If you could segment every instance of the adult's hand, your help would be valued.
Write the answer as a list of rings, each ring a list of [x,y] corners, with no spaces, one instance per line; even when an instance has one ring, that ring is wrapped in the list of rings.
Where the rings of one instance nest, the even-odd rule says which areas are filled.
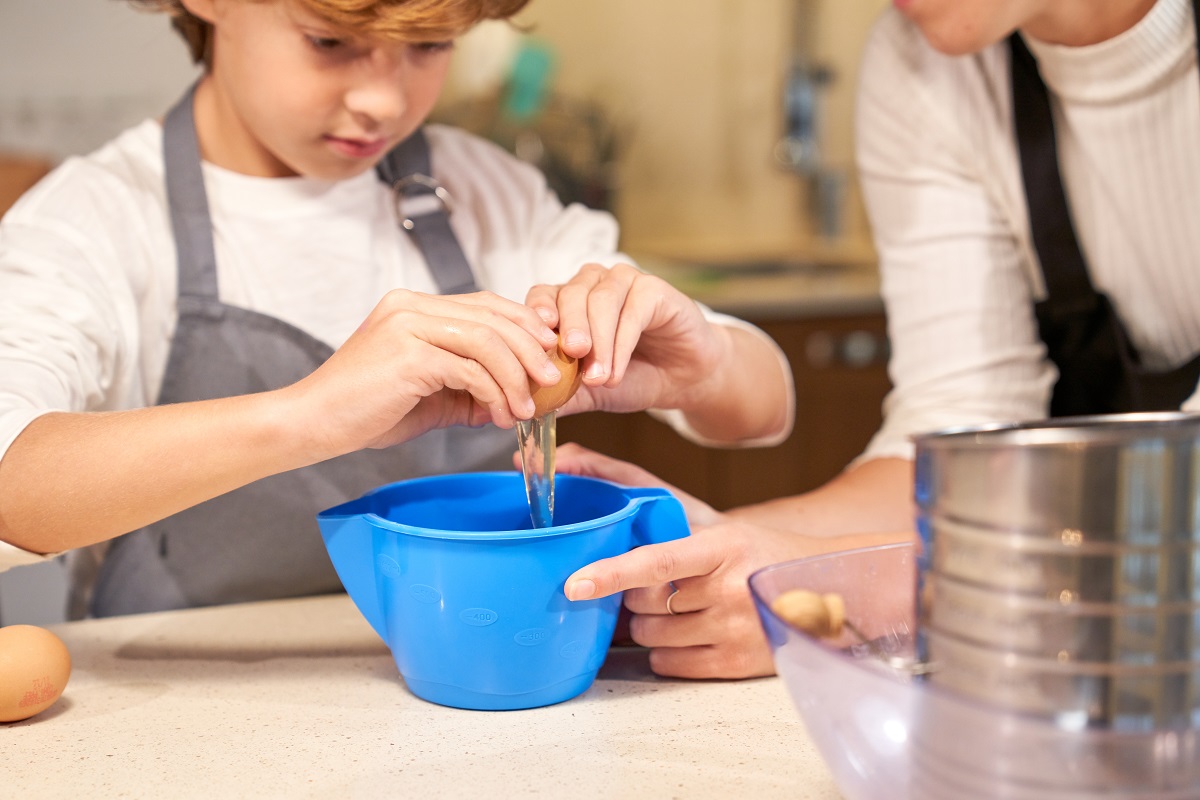
[[[635,642],[650,649],[650,666],[658,674],[689,678],[743,678],[773,674],[773,661],[746,583],[749,575],[761,567],[820,552],[827,540],[813,540],[790,533],[729,520],[696,530],[685,539],[636,548],[628,553],[588,565],[570,576],[564,589],[570,600],[585,600],[625,591],[624,604],[632,614],[629,634]],[[671,612],[667,608],[667,598],[672,595]]]
[[[586,600],[624,591],[624,606],[632,613],[629,629],[633,641],[650,649],[650,666],[658,674],[689,678],[743,678],[774,674],[772,658],[748,587],[748,577],[760,568],[785,561],[842,550],[911,540],[911,531],[808,536],[795,530],[771,527],[716,510],[636,466],[567,443],[559,450],[558,467],[561,471],[597,477],[629,485],[666,487],[683,502],[693,533],[684,539],[640,547],[619,556],[594,562],[571,574],[564,585],[569,600]],[[669,613],[666,600],[674,593]],[[802,504],[803,495],[793,499]]]
[[[640,547],[618,557],[598,561],[575,572],[566,580],[565,591],[570,600],[586,600],[625,591],[624,604],[632,614],[629,633],[635,642],[650,649],[650,665],[657,674],[691,678],[741,678],[774,673],[771,657],[745,579],[760,566],[796,558],[813,545],[798,535],[730,520],[707,504],[666,483],[639,467],[572,444],[564,444],[557,453],[557,468],[560,472],[592,476],[631,486],[650,486],[668,489],[682,502],[693,532],[688,538]],[[677,589],[671,605],[674,616],[667,612],[666,598]]]

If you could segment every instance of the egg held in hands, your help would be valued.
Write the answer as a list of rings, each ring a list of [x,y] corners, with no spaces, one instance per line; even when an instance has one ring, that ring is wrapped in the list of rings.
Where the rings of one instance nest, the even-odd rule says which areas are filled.
[[[46,629],[30,625],[15,624],[0,628],[0,722],[10,722],[27,719],[50,707],[61,695],[67,684],[72,668],[68,649],[58,637]]]
[[[559,345],[549,355],[551,360],[561,373],[560,381],[550,386],[539,386],[530,380],[530,387],[535,406],[534,417],[541,417],[550,412],[556,410],[569,401],[579,388],[582,378],[579,360],[565,354]]]

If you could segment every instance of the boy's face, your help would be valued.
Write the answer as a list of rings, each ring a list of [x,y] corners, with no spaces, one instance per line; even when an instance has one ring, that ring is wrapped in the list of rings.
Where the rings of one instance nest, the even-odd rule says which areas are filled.
[[[350,177],[372,168],[390,148],[413,132],[430,113],[444,84],[452,48],[452,42],[409,44],[346,38],[291,0],[188,0],[188,8],[214,25],[212,78],[199,90],[196,109],[198,134],[205,159],[242,174],[270,177],[301,175],[332,180]]]

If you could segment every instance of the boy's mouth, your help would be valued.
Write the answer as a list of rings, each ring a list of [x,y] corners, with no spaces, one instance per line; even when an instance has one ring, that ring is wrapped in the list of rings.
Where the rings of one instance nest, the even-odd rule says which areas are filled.
[[[368,139],[346,138],[327,135],[325,139],[335,151],[345,156],[356,159],[366,159],[373,158],[381,154],[388,146],[389,140],[385,138]]]

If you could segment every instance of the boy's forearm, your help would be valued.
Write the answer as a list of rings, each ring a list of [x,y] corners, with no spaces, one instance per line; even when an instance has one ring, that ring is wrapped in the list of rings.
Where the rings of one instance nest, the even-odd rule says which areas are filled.
[[[792,421],[788,401],[788,382],[792,379],[784,372],[777,353],[763,338],[740,328],[716,326],[728,342],[723,363],[714,373],[714,381],[708,392],[689,408],[682,409],[693,429],[707,439],[732,443],[775,436],[790,428]]]
[[[319,461],[324,457],[304,430],[288,429],[279,421],[294,417],[279,410],[286,399],[278,392],[117,412],[91,413],[50,413],[31,422],[0,461],[0,539],[32,552],[50,553],[91,544],[141,527],[257,479]]]

